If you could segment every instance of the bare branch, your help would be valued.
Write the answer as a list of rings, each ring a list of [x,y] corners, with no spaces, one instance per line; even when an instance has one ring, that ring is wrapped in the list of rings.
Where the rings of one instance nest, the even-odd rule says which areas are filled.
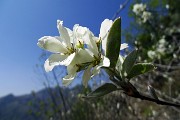
[[[119,8],[116,12],[112,18],[113,21],[117,18],[118,14],[123,10],[129,1],[130,0],[126,0],[123,4],[120,4]]]

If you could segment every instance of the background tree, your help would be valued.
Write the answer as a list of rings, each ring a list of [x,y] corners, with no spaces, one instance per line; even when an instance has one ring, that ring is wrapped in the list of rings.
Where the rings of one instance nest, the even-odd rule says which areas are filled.
[[[154,88],[156,88],[157,95],[164,99],[176,102],[179,102],[180,98],[179,94],[180,92],[180,84],[179,80],[180,66],[180,46],[179,48],[180,42],[180,28],[179,30],[180,23],[179,18],[180,20],[180,8],[177,6],[180,2],[179,0],[175,1],[167,0],[162,0],[156,1],[158,0],[146,1],[136,0],[131,6],[129,14],[133,20],[130,25],[129,29],[124,30],[124,36],[127,41],[133,46],[139,50],[140,57],[139,57],[138,61],[152,62],[156,66],[156,70],[150,74],[145,75],[139,77],[134,80],[136,80],[136,84],[142,90],[147,91],[147,87],[150,83]],[[160,110],[163,106],[158,106],[150,105],[150,107],[137,107],[138,111],[144,111],[144,113],[149,113],[146,115],[152,116],[156,119],[176,119],[180,118],[179,113],[179,109],[170,107],[169,109]],[[141,4],[146,6],[141,14],[137,14],[134,10],[137,4]],[[151,13],[149,17],[146,21],[142,21],[145,19],[143,15],[143,11]],[[163,90],[165,92],[159,92]]]
[[[179,59],[180,46],[179,38],[180,32],[179,25],[180,25],[179,21],[179,16],[180,18],[178,4],[180,1],[160,0],[162,1],[153,0],[151,1],[145,1],[137,0],[132,3],[132,6],[129,13],[132,18],[132,23],[131,21],[130,27],[124,30],[124,34],[123,38],[129,42],[133,47],[137,48],[140,55],[137,62],[150,62],[154,63],[157,69],[154,72],[134,78],[132,82],[139,90],[149,95],[154,89],[157,94],[158,98],[161,99],[177,103],[180,103],[179,96],[180,89],[179,74],[180,70]],[[180,118],[180,110],[177,108],[169,106],[163,106],[152,103],[153,102],[142,101],[138,99],[131,98],[118,92],[113,92],[113,93],[94,101],[79,98],[75,99],[77,100],[69,109],[69,113],[67,118],[76,119],[98,119],[96,120],[105,119],[132,119],[172,119],[176,119]],[[150,92],[148,92],[148,85],[150,89]]]

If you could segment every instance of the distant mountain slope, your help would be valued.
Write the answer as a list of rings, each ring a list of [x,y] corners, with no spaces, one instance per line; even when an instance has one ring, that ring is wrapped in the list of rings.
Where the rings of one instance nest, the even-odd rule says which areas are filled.
[[[19,96],[15,96],[11,94],[4,97],[0,98],[0,120],[46,120],[47,118],[46,114],[50,114],[48,112],[51,111],[49,112],[53,111],[53,108],[52,103],[56,103],[56,105],[61,106],[59,110],[59,111],[63,111],[64,109],[62,105],[62,100],[59,93],[59,89],[57,88],[52,88],[50,89],[45,89],[33,94]],[[62,92],[66,103],[70,101],[69,105],[74,104],[72,103],[76,100],[75,96],[80,92],[82,87],[78,86],[76,87],[71,89],[67,88],[65,89],[61,89]],[[47,113],[41,113],[43,108],[43,112],[47,110]],[[66,104],[67,109],[70,107]],[[54,98],[54,102],[53,100]]]

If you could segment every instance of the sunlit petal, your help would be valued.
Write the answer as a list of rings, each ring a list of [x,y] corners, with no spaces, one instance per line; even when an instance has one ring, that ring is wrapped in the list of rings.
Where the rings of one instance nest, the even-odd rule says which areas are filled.
[[[92,72],[92,76],[90,77],[93,77],[100,73],[100,68],[97,64],[93,69]]]
[[[110,65],[110,60],[106,57],[104,55],[103,59],[102,59],[100,64],[99,65],[100,67],[104,66],[105,67],[109,67]]]
[[[121,71],[122,67],[122,63],[124,62],[124,59],[120,54],[116,65],[116,69],[119,71]]]
[[[47,59],[49,60],[49,64],[52,65],[59,65],[60,63],[61,62],[67,58],[68,56],[68,55],[54,54],[53,54]]]
[[[92,77],[100,73],[100,68],[103,67],[109,67],[110,65],[110,60],[106,57],[104,56],[101,60],[98,66],[97,64],[92,71],[92,76],[90,77]]]
[[[110,29],[113,23],[113,21],[108,19],[105,19],[101,24],[100,32],[99,37],[101,38],[102,42],[102,48],[104,51],[105,53],[106,49],[107,37]]]
[[[91,70],[92,66],[91,65],[89,66],[88,67],[84,72],[83,77],[83,84],[87,89],[88,81],[90,80],[91,76]]]
[[[73,74],[77,73],[78,68],[77,65],[73,64],[71,64],[67,66],[67,70],[68,74]]]
[[[74,79],[76,75],[77,74],[72,74],[65,76],[63,79],[62,84],[65,86],[69,86],[67,85],[71,84]]]
[[[45,71],[48,72],[52,71],[52,70],[55,66],[56,65],[51,65],[49,64],[49,60],[47,59],[44,64]]]
[[[63,26],[63,21],[59,20],[57,20],[57,27],[59,31],[60,35],[60,36],[64,41],[66,44],[66,45],[70,47],[71,45],[70,36],[72,35],[72,31],[70,29]]]
[[[122,50],[129,47],[127,43],[123,43],[122,45],[121,43],[120,50]]]
[[[99,37],[101,37],[103,39],[109,31],[113,23],[113,21],[108,19],[105,19],[101,24],[100,32]]]
[[[53,54],[45,61],[44,67],[46,72],[52,71],[52,69],[56,66],[61,64],[59,63],[68,57],[67,55]]]
[[[71,63],[74,58],[76,54],[75,52],[71,54],[67,57],[67,58],[60,62],[60,65],[64,65],[67,66]]]
[[[67,52],[67,50],[62,44],[56,37],[46,36],[43,37],[39,39],[37,45],[41,48],[42,48],[51,52],[58,53],[63,53]]]
[[[99,53],[97,43],[96,45],[96,40],[97,42],[98,38],[91,35],[90,34],[89,39],[86,39],[86,43],[89,50],[97,57]]]
[[[90,62],[94,60],[93,56],[91,56],[89,52],[85,49],[79,49],[76,53],[76,55],[71,63],[74,64],[80,64]]]

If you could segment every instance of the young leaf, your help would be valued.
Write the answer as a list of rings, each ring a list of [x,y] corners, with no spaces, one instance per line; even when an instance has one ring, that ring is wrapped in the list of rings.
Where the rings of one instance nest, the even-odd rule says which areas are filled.
[[[99,87],[95,90],[87,95],[86,97],[89,98],[100,97],[112,92],[116,90],[117,90],[117,88],[114,84],[110,83],[107,83],[103,84],[103,85]]]
[[[110,61],[110,67],[113,68],[115,67],[119,56],[121,41],[121,18],[117,18],[114,22],[111,28],[110,29],[107,39],[106,50],[106,57],[108,57]]]
[[[157,95],[156,94],[155,89],[150,85],[148,85],[148,90],[151,96],[157,100],[159,100]]]
[[[122,65],[122,76],[126,77],[130,72],[136,60],[137,56],[137,50],[135,50],[131,52],[125,59]]]
[[[130,72],[127,77],[129,79],[130,79],[138,75],[143,74],[147,72],[151,71],[155,69],[154,65],[149,63],[137,63],[139,64],[135,64],[132,68]]]

